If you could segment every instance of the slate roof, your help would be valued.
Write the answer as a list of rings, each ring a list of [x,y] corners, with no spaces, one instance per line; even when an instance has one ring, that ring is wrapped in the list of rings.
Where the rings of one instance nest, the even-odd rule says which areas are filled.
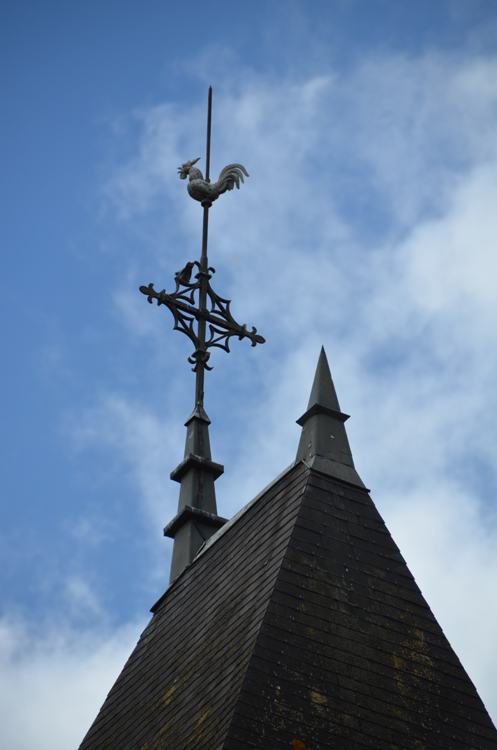
[[[158,602],[150,622],[82,744],[80,750],[251,750],[304,750],[435,750],[497,750],[497,733],[475,689],[430,610],[361,480],[346,482],[337,475],[328,456],[317,462],[301,458],[242,512],[211,538]],[[343,415],[336,420],[343,427]]]

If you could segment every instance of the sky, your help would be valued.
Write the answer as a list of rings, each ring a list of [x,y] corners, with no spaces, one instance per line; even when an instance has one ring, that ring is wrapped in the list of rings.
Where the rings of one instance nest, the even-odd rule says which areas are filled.
[[[200,256],[202,212],[176,174],[179,164],[205,154],[207,89],[213,85],[212,175],[231,162],[243,163],[250,175],[240,189],[222,196],[210,212],[209,262],[217,270],[211,284],[220,296],[231,299],[233,316],[266,337],[264,346],[234,341],[230,355],[214,349],[205,393],[213,459],[226,467],[216,484],[219,515],[230,517],[295,459],[300,430],[295,422],[305,410],[321,345],[325,346],[342,410],[351,415],[347,428],[356,467],[432,609],[493,718],[497,722],[497,388],[497,8],[494,0],[254,0],[250,3],[147,0],[2,1],[0,5],[2,214],[2,460],[0,658],[0,725],[8,750],[76,750],[149,618],[149,609],[167,588],[172,543],[161,531],[176,513],[179,487],[168,476],[183,457],[186,419],[193,409],[194,377],[190,370],[191,341],[175,332],[169,310],[148,305],[138,286],[172,289],[174,273]]]

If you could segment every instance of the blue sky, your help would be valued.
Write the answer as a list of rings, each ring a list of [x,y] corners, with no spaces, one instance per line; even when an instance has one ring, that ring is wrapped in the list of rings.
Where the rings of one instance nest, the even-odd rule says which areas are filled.
[[[215,350],[205,389],[213,456],[227,471],[217,483],[219,513],[230,517],[294,459],[300,432],[294,421],[304,412],[320,347],[326,347],[342,409],[353,416],[346,425],[357,468],[441,624],[496,721],[497,431],[496,237],[497,220],[497,10],[492,0],[335,0],[308,2],[63,2],[4,1],[1,6],[3,215],[2,334],[2,606],[0,612],[0,702],[10,750],[76,748],[145,624],[149,608],[167,586],[171,546],[161,530],[175,513],[178,493],[168,474],[183,457],[184,421],[192,409],[194,382],[188,363],[190,341],[173,331],[169,311],[147,305],[139,284],[171,288],[174,272],[200,255],[201,212],[176,176],[179,163],[204,154],[207,87],[214,86],[212,173],[231,162],[241,162],[251,175],[241,189],[225,196],[211,210],[209,260],[216,269],[214,290],[231,299],[235,319],[257,327],[268,343],[255,349],[235,340],[230,356]]]

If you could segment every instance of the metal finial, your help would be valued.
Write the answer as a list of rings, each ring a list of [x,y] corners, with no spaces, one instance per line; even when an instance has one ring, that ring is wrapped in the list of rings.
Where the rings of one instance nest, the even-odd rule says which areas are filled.
[[[214,481],[225,469],[211,460],[208,430],[210,421],[204,409],[204,371],[213,369],[209,364],[211,347],[217,347],[229,352],[230,339],[235,336],[240,340],[248,337],[253,346],[266,342],[253,326],[250,332],[246,326],[236,322],[230,311],[230,301],[221,297],[211,288],[210,281],[215,271],[208,263],[207,251],[209,210],[215,200],[223,193],[239,187],[248,173],[242,165],[232,164],[223,169],[216,184],[209,181],[212,104],[212,87],[209,87],[208,102],[206,165],[206,180],[195,165],[199,158],[184,163],[179,169],[180,180],[189,177],[188,190],[191,197],[200,202],[203,208],[202,248],[200,261],[189,262],[175,274],[175,290],[168,294],[165,289],[158,293],[151,284],[139,288],[151,304],[155,298],[158,304],[169,308],[174,318],[174,327],[189,337],[195,348],[188,360],[196,373],[195,408],[187,422],[188,430],[184,461],[171,473],[171,478],[181,483],[178,515],[169,523],[164,532],[175,539],[171,576],[172,581],[192,559],[202,542],[226,521],[217,516]],[[197,273],[191,278],[196,267]]]
[[[210,160],[211,138],[211,131],[212,109],[212,86],[210,85],[208,95],[208,105],[207,128],[206,157],[206,180],[209,184],[210,180]]]
[[[194,344],[195,350],[188,361],[194,365],[193,370],[197,375],[197,382],[195,403],[203,406],[203,389],[204,371],[212,369],[208,363],[210,356],[209,348],[217,347],[229,352],[229,341],[234,335],[240,339],[249,338],[253,346],[266,341],[253,326],[250,332],[245,325],[237,324],[230,311],[230,301],[221,297],[211,288],[210,281],[216,270],[208,265],[207,247],[208,243],[208,223],[209,209],[220,194],[239,186],[239,181],[243,181],[243,174],[248,175],[244,167],[236,164],[229,165],[223,169],[217,183],[211,184],[203,178],[202,173],[194,166],[199,158],[182,164],[178,171],[181,179],[191,178],[188,187],[190,195],[201,202],[204,210],[203,223],[202,251],[200,261],[188,262],[185,267],[175,274],[176,289],[168,294],[164,288],[160,293],[156,291],[153,284],[140,287],[140,291],[147,296],[150,303],[156,298],[158,305],[166,305],[174,315],[174,328],[186,334]],[[207,134],[207,176],[209,172],[212,108],[212,87],[210,87],[208,101]],[[199,269],[192,280],[192,273],[195,266]],[[198,290],[198,306],[195,306],[195,295]],[[195,320],[198,324],[196,332],[194,326]],[[209,335],[205,332],[208,324]]]

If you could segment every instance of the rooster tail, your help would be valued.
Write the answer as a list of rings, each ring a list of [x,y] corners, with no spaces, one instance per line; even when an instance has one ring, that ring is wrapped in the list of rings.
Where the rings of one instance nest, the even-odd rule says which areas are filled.
[[[217,183],[223,192],[234,189],[235,184],[238,190],[240,186],[240,179],[243,184],[244,182],[243,174],[248,177],[249,175],[245,168],[239,164],[232,164],[225,167],[221,172]]]

